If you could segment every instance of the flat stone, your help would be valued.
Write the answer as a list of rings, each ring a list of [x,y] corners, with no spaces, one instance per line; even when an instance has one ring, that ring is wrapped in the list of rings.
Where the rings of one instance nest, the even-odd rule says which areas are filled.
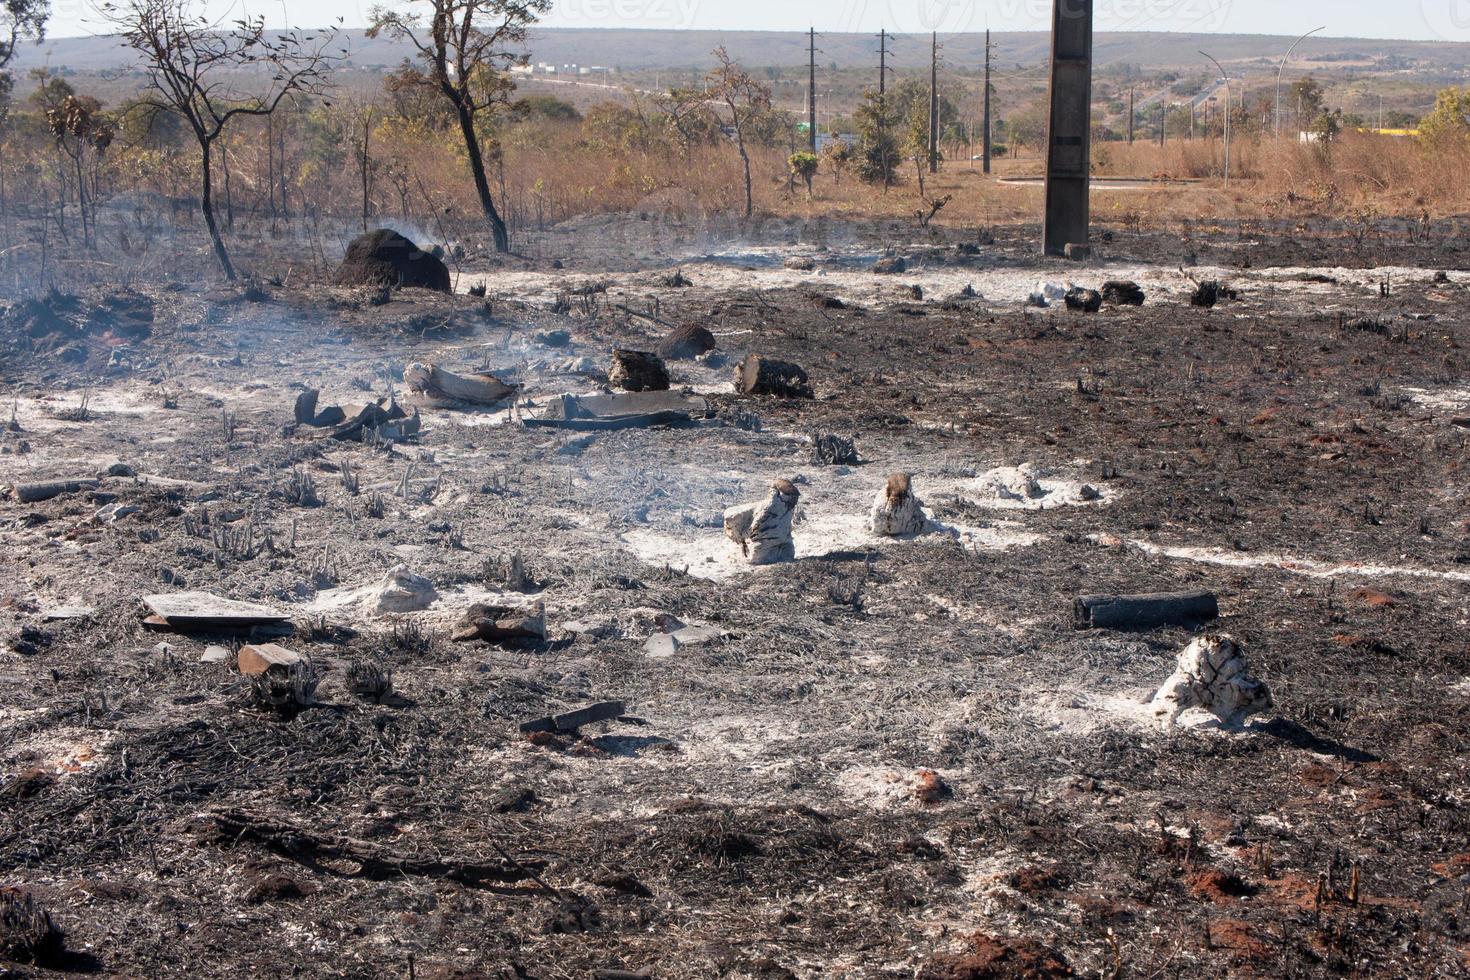
[[[95,615],[97,611],[95,607],[82,605],[70,605],[56,607],[43,612],[42,617],[44,621],[61,621],[90,618]]]
[[[727,635],[724,631],[714,627],[693,627],[687,626],[668,633],[657,633],[651,636],[644,646],[644,651],[647,656],[654,658],[665,658],[673,656],[683,647],[699,645],[717,641]]]
[[[241,647],[238,656],[238,665],[240,673],[247,676],[258,676],[272,671],[285,672],[304,660],[301,655],[277,644],[253,644]]]
[[[265,606],[223,598],[202,592],[182,592],[145,596],[142,601],[158,617],[164,621],[163,625],[181,629],[192,628],[242,627],[281,623],[287,621],[289,617]]]

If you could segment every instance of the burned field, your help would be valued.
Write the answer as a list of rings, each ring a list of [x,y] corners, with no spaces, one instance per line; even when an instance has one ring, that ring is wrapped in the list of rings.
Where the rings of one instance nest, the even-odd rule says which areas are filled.
[[[1465,498],[1467,277],[1426,268],[1240,267],[1187,270],[1231,287],[1213,308],[1190,305],[1197,284],[1151,243],[1076,265],[1025,260],[1021,233],[1011,243],[903,250],[905,272],[873,274],[873,251],[777,246],[629,271],[608,256],[468,271],[457,294],[256,284],[248,296],[159,285],[13,304],[3,313],[7,427],[0,457],[4,652],[0,652],[0,964],[19,975],[85,970],[124,975],[851,977],[1462,975],[1470,966],[1466,584],[1470,577],[1470,515]],[[1148,703],[1201,629],[1232,636],[1270,692],[1270,708],[1233,727],[1193,713],[1165,728]],[[647,425],[562,424],[601,391],[617,351],[650,352],[689,326],[711,331],[713,353],[666,345],[674,415]],[[1077,596],[1187,592],[1218,596],[1219,620],[1198,626],[1077,629]],[[794,559],[756,567],[725,534],[726,509],[768,498],[777,479],[792,487]],[[1036,283],[1136,281],[1145,303],[1025,305]],[[812,398],[740,393],[733,379],[748,354],[803,367]],[[921,534],[875,535],[869,510],[899,472],[926,509]],[[167,606],[184,592],[264,606],[263,625],[204,629]],[[446,387],[487,372],[519,392],[499,407],[448,409]],[[416,364],[442,371],[427,399],[404,384]]]

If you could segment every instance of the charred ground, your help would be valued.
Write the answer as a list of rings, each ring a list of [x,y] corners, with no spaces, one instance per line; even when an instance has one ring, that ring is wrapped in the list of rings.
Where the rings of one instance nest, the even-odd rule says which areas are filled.
[[[660,976],[1316,975],[1460,975],[1466,968],[1468,652],[1464,638],[1470,535],[1464,491],[1466,276],[1434,277],[1435,250],[1406,236],[1390,254],[1362,255],[1347,236],[1217,249],[1120,232],[1095,267],[1041,264],[1024,256],[1030,230],[909,249],[910,274],[872,276],[873,229],[841,229],[826,252],[775,235],[761,248],[717,255],[579,249],[587,229],[547,238],[532,261],[467,269],[490,295],[449,297],[258,283],[247,295],[147,284],[10,309],[3,344],[19,430],[4,434],[3,482],[94,474],[117,461],[139,473],[39,504],[0,503],[7,649],[0,657],[0,869],[66,932],[66,954],[35,955],[11,927],[0,953],[20,973],[82,968],[121,974],[415,975],[581,977],[618,969]],[[636,430],[578,438],[448,413],[426,413],[420,441],[383,449],[316,439],[289,426],[295,393],[319,386],[325,404],[382,394],[409,360],[492,370],[525,385],[527,397],[592,388],[613,347],[647,350],[688,323],[711,328],[729,364],[670,362],[675,381],[712,394],[717,419],[696,428]],[[1075,594],[1211,588],[1276,698],[1276,714],[1244,732],[1154,729],[1141,708],[1191,634],[1073,631]],[[230,666],[198,663],[211,637],[148,633],[140,623],[140,595],[188,588],[266,602],[295,613],[293,646],[323,671],[317,706],[288,718],[255,709]],[[552,626],[547,645],[519,651],[449,643],[444,616],[483,591],[503,595],[504,568],[519,554]],[[754,573],[728,565],[718,515],[780,477],[800,479],[797,563]],[[852,529],[891,471],[905,469],[936,518],[967,533],[882,543]],[[1088,314],[1023,308],[1014,281],[1068,278],[1095,287],[1120,268],[1144,271],[1147,305]],[[444,607],[402,622],[366,618],[348,593],[404,561],[437,583]],[[783,402],[731,394],[729,373],[747,351],[802,363],[818,397]],[[625,700],[629,717],[570,738],[520,736],[517,722],[606,697]],[[1025,464],[1047,484],[1094,486],[1099,502],[1055,495],[1018,507],[979,492],[987,472]],[[660,612],[724,629],[728,639],[654,660],[643,649]],[[371,704],[348,691],[347,667],[362,661],[393,667],[397,701]],[[852,437],[865,463],[840,469],[813,464],[811,435]],[[1189,306],[1190,275],[1227,277],[1242,297],[1209,310]],[[820,274],[780,273],[775,256],[791,248],[813,256]],[[84,602],[91,619],[44,623],[45,610]],[[93,516],[111,502],[141,508],[112,524]],[[532,339],[554,329],[571,334],[567,348]],[[676,256],[690,285],[668,284]],[[971,277],[981,299],[953,295]]]

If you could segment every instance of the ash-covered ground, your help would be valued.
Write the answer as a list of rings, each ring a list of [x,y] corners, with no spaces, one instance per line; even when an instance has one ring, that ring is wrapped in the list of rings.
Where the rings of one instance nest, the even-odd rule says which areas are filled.
[[[1470,710],[1467,316],[1470,274],[1434,268],[1450,254],[1408,243],[1366,263],[1349,241],[1208,246],[1118,234],[1086,265],[1032,259],[1027,228],[900,249],[907,272],[875,275],[878,251],[855,229],[746,244],[652,247],[642,221],[552,232],[513,263],[464,263],[456,297],[299,284],[208,290],[162,281],[12,303],[0,317],[6,399],[0,485],[101,477],[98,484],[32,504],[0,502],[0,804],[1,974],[523,977],[1463,976],[1470,967]],[[1147,705],[1194,634],[1189,628],[1077,631],[1071,617],[1079,594],[1215,591],[1224,616],[1207,627],[1241,642],[1275,706],[1236,730],[1197,715],[1165,730]],[[613,348],[647,350],[690,323],[715,333],[716,355],[667,362],[675,385],[710,396],[714,417],[695,425],[584,433],[525,426],[555,395],[600,392]],[[312,707],[286,712],[265,708],[233,663],[244,637],[148,629],[142,597],[188,590],[264,604],[292,618],[283,646],[310,657],[320,678]],[[293,401],[311,387],[324,407],[398,396],[407,363],[494,374],[522,388],[514,406],[478,411],[423,410],[418,438],[386,445],[336,440],[293,422]],[[797,486],[796,562],[752,569],[723,534],[724,509],[762,498],[776,478]],[[546,609],[545,643],[453,642],[454,623],[472,603]],[[932,531],[901,541],[872,534],[867,509],[892,472],[910,472]],[[738,395],[733,369],[750,352],[804,365],[815,392],[811,400]],[[1024,305],[1037,287],[1136,280],[1147,302],[1087,312]],[[431,580],[439,598],[423,612],[375,616],[377,583],[400,564]],[[624,716],[564,734],[522,735],[519,723],[609,699],[625,702]],[[647,646],[672,616],[708,638],[658,657]],[[852,439],[859,461],[824,466],[814,437]],[[356,693],[364,664],[393,672],[391,697]],[[1210,310],[1189,305],[1202,279],[1239,291]],[[65,940],[36,941],[41,908]]]

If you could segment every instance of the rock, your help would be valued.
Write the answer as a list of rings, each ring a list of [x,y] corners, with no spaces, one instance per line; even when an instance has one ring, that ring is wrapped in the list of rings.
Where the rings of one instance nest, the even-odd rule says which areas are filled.
[[[814,394],[806,371],[796,364],[765,358],[751,353],[737,368],[735,382],[737,391],[746,395],[763,395],[787,398],[813,398]]]
[[[1104,283],[1101,292],[1103,300],[1111,304],[1121,306],[1125,305],[1138,306],[1144,305],[1145,299],[1145,294],[1138,284],[1132,281],[1122,280],[1115,280]]]
[[[200,658],[200,663],[209,664],[224,664],[228,662],[230,655],[230,651],[225,647],[217,645],[207,646]]]
[[[885,487],[879,492],[871,510],[870,523],[873,532],[880,535],[893,537],[914,535],[922,532],[927,524],[920,503],[912,491],[910,474],[896,473],[890,476]]]
[[[119,503],[113,503],[97,511],[93,517],[94,522],[100,524],[108,524],[115,523],[123,518],[141,512],[141,508],[133,505],[127,505]]]
[[[334,279],[337,285],[423,288],[445,293],[451,292],[449,269],[442,260],[420,249],[413,242],[391,229],[379,229],[360,236],[352,241]]]
[[[669,375],[662,359],[652,353],[618,349],[613,351],[611,367],[608,374],[609,382],[613,387],[632,392],[665,391],[670,389]]]
[[[1243,648],[1228,636],[1206,635],[1197,638],[1181,653],[1175,672],[1156,693],[1151,703],[1155,717],[1166,727],[1174,724],[1182,712],[1196,706],[1210,711],[1227,726],[1238,727],[1251,715],[1268,710],[1273,703],[1267,686],[1252,675]]]
[[[729,509],[724,513],[724,526],[727,537],[741,548],[742,554],[754,567],[792,561],[796,558],[792,535],[792,519],[801,494],[790,481],[778,480],[772,485],[770,497],[762,502]]]
[[[663,339],[658,346],[657,353],[662,357],[669,360],[692,360],[714,350],[717,346],[716,338],[706,327],[695,324],[689,324],[678,328]]]
[[[540,643],[546,639],[545,603],[538,603],[530,612],[503,606],[477,604],[470,607],[457,623],[451,639],[456,642],[486,641],[499,644],[531,642]]]
[[[319,389],[307,389],[298,394],[293,409],[293,417],[297,424],[313,425],[317,415],[317,405],[320,395]]]
[[[141,599],[153,615],[144,619],[144,624],[154,629],[170,629],[185,632],[215,630],[242,630],[281,628],[288,624],[289,617],[262,605],[223,598],[202,592],[180,592],[145,596]]]
[[[136,478],[137,475],[135,469],[129,465],[121,462],[117,462],[110,465],[99,474],[99,478]]]
[[[654,633],[644,645],[645,654],[654,658],[664,658],[674,656],[682,647],[700,645],[717,641],[728,635],[724,630],[713,627],[681,626],[666,633]]]
[[[426,609],[438,600],[439,596],[432,582],[427,578],[412,572],[407,565],[400,564],[389,571],[380,584],[373,599],[372,612],[378,616],[414,612]]]
[[[793,256],[785,259],[783,263],[783,267],[788,270],[805,272],[814,271],[816,267],[815,261],[808,257],[802,256]]]
[[[96,615],[97,607],[85,605],[62,605],[45,610],[42,614],[43,621],[50,622],[59,622],[89,619]]]
[[[902,256],[892,256],[877,260],[871,268],[872,272],[876,274],[900,274],[908,271],[908,263]]]
[[[532,341],[544,347],[556,349],[563,348],[570,344],[572,338],[570,332],[563,330],[546,330],[533,333]]]
[[[240,673],[247,676],[258,676],[270,673],[287,674],[304,659],[301,655],[277,644],[252,644],[241,647],[237,659],[238,668]]]
[[[1069,310],[1079,311],[1089,313],[1096,313],[1102,308],[1103,296],[1096,290],[1078,287],[1074,287],[1065,294],[1064,299],[1066,305]]]

